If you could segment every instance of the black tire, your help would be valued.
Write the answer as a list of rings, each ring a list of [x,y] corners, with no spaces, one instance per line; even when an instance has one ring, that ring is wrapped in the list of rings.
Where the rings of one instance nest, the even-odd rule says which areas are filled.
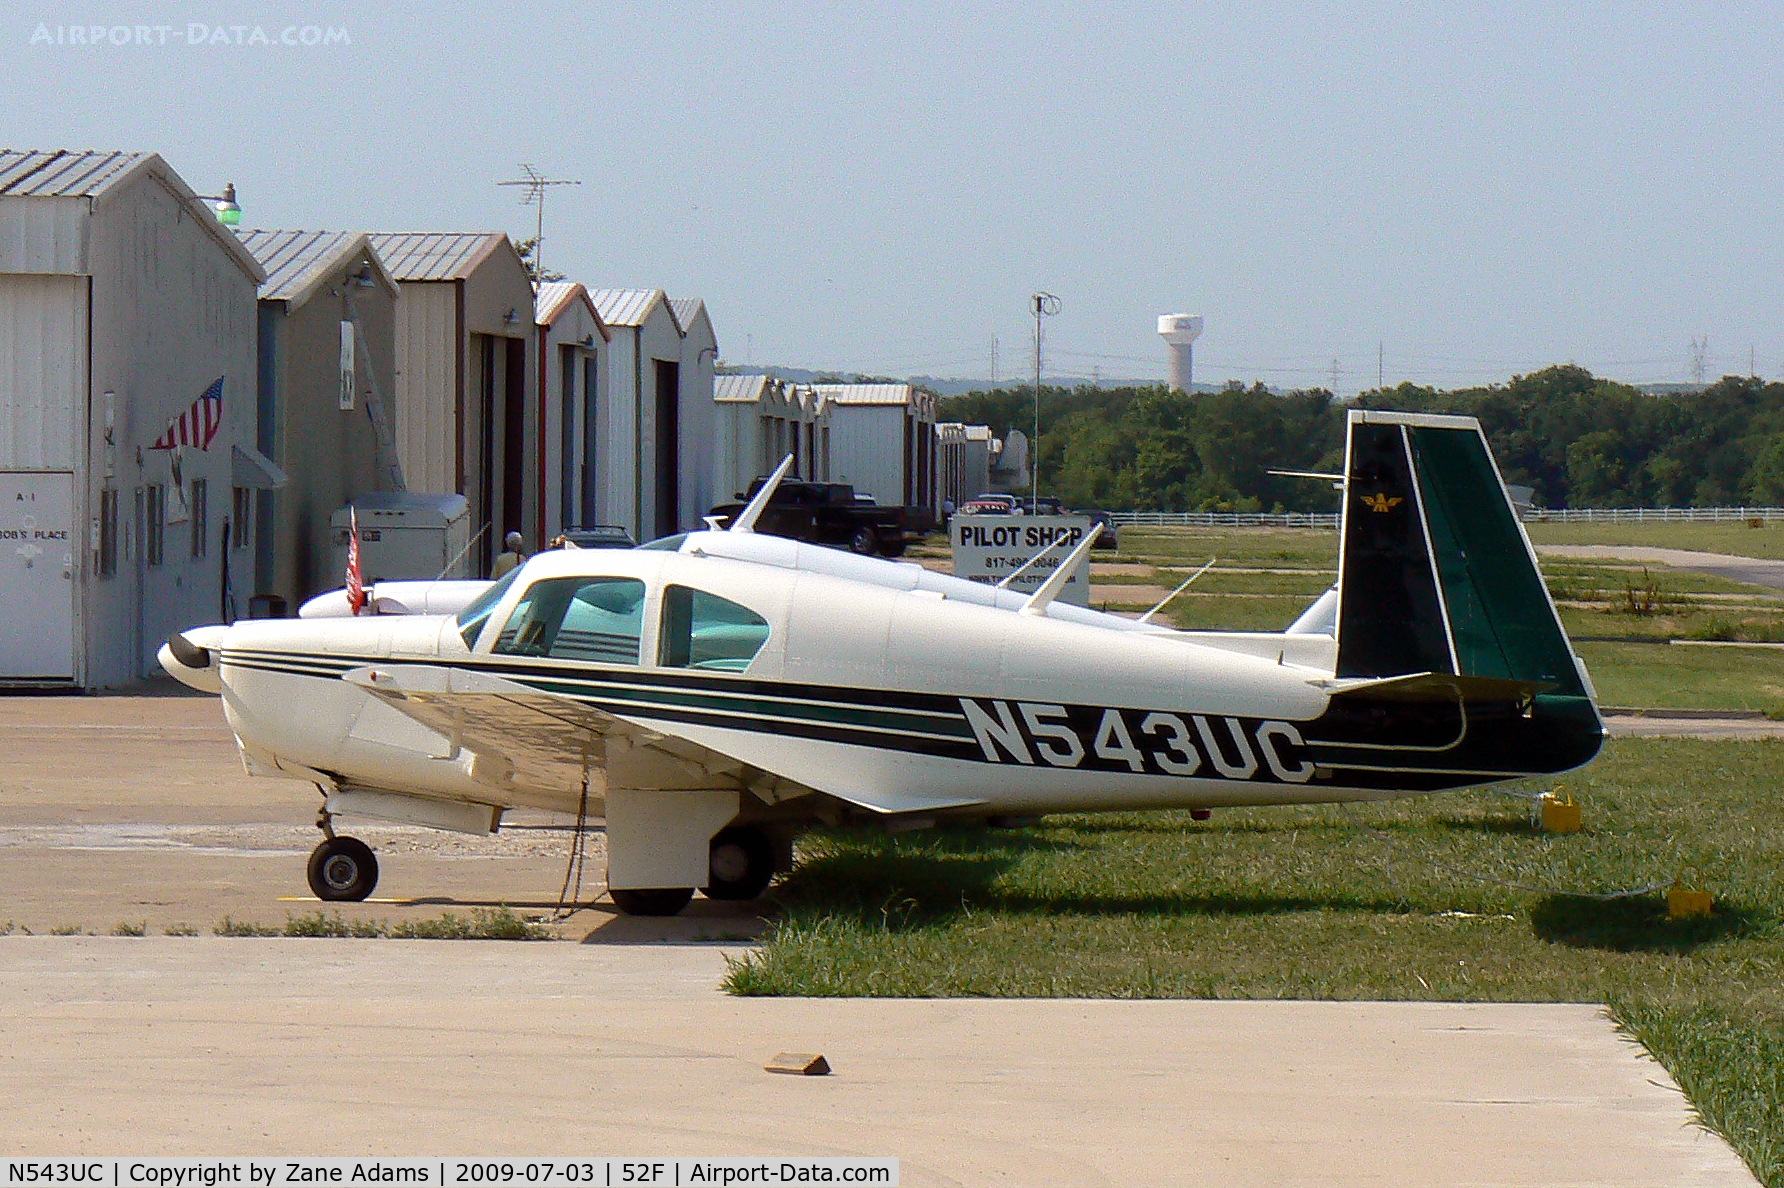
[[[879,554],[879,539],[875,530],[870,526],[863,525],[855,530],[850,539],[849,550],[860,555],[873,556]]]
[[[332,902],[356,902],[365,900],[375,888],[379,877],[378,863],[372,850],[360,840],[350,837],[336,837],[324,841],[316,847],[309,858],[307,871],[309,886],[319,899]]]
[[[882,545],[881,551],[882,555],[888,558],[898,558],[905,554],[907,547],[907,542],[902,539],[888,540]]]
[[[758,828],[751,826],[733,826],[720,831],[711,841],[709,872],[711,884],[702,888],[702,893],[709,899],[736,901],[756,899],[766,888],[774,875],[774,849],[767,836]]]
[[[681,911],[691,900],[693,893],[691,888],[645,889],[619,889],[609,888],[609,894],[617,908],[625,914],[637,916],[672,916]]]

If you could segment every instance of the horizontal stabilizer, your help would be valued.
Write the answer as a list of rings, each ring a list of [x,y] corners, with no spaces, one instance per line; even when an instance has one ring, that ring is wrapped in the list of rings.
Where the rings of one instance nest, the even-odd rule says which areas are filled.
[[[1370,698],[1415,701],[1452,701],[1459,697],[1468,701],[1502,701],[1519,702],[1556,688],[1553,682],[1429,672],[1382,678],[1339,678],[1312,682],[1328,690],[1334,698],[1365,696]]]

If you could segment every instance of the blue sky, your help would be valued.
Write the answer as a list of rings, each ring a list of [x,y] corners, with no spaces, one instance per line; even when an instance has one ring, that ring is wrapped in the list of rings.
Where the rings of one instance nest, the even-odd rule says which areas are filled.
[[[1180,6],[660,4],[350,5],[237,2],[229,4],[7,4],[0,8],[0,75],[11,83],[3,146],[157,150],[201,192],[235,181],[251,226],[531,232],[533,214],[497,183],[526,163],[582,183],[550,194],[546,263],[592,286],[658,286],[707,299],[726,359],[883,373],[985,376],[995,335],[1004,378],[1030,369],[1027,294],[1044,287],[1063,299],[1048,327],[1048,375],[1164,376],[1158,313],[1204,313],[1196,378],[1324,386],[1336,358],[1341,393],[1374,383],[1380,343],[1386,378],[1456,386],[1569,360],[1633,382],[1688,380],[1691,340],[1708,336],[1707,370],[1784,377],[1782,21],[1762,6],[1289,4],[1204,2]],[[68,29],[149,25],[149,44],[70,45]],[[345,29],[348,44],[280,46],[309,27]]]

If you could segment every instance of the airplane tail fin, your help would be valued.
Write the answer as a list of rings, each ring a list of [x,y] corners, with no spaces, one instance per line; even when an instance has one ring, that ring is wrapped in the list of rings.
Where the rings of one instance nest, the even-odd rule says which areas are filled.
[[[1367,678],[1432,673],[1520,682],[1548,696],[1593,699],[1590,683],[1567,638],[1477,419],[1466,417],[1355,410],[1349,412],[1340,562],[1336,678]]]

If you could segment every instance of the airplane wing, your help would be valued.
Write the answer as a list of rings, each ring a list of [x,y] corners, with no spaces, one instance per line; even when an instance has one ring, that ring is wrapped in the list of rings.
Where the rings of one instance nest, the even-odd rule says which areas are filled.
[[[394,664],[354,668],[343,677],[476,757],[478,774],[494,783],[521,782],[538,787],[576,788],[586,767],[605,771],[609,786],[665,790],[698,790],[731,783],[749,787],[765,776],[823,793],[876,812],[890,814],[966,806],[980,802],[919,798],[853,788],[829,778],[794,780],[673,732],[497,676],[438,666]]]

